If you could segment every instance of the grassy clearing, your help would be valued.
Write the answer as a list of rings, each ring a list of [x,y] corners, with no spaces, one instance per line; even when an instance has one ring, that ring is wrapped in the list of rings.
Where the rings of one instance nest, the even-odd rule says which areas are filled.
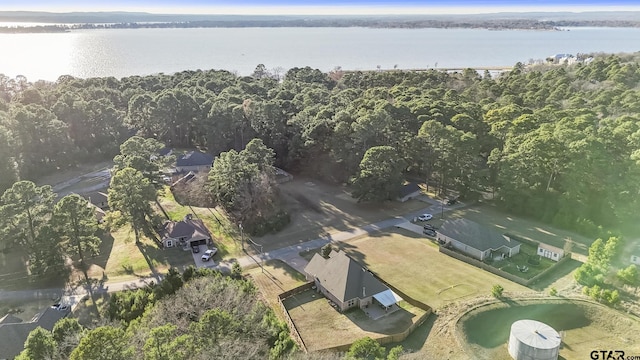
[[[427,304],[436,309],[448,303],[456,300],[489,294],[493,285],[501,284],[507,292],[520,291],[531,291],[525,287],[438,252],[437,246],[414,233],[400,229],[395,229],[356,239],[343,245],[343,249],[349,253],[352,257],[376,273],[382,278],[410,296]]]
[[[480,308],[464,316],[458,324],[458,332],[466,341],[467,353],[483,358],[502,359],[510,359],[507,349],[510,327],[516,320],[529,319],[541,321],[549,325],[559,332],[563,338],[560,354],[563,359],[587,359],[592,350],[603,349],[623,349],[629,354],[640,354],[640,344],[635,341],[640,330],[640,322],[603,306],[579,301],[560,300],[544,301],[537,300],[507,303],[498,303]]]
[[[555,228],[549,225],[538,222],[534,220],[519,218],[498,211],[494,206],[488,205],[481,205],[455,211],[446,215],[447,218],[459,218],[463,217],[481,224],[492,227],[501,232],[507,232],[533,241],[545,243],[562,249],[567,241],[571,244],[571,251],[583,255],[588,255],[588,248],[596,238],[588,238],[568,231]]]
[[[401,332],[405,330],[422,316],[425,312],[407,304],[403,305],[403,308],[378,320],[371,320],[361,309],[354,309],[341,313],[332,308],[322,295],[313,290],[310,290],[284,300],[284,303],[309,351],[315,351],[352,343],[361,338],[368,336],[374,339]]]
[[[287,210],[291,216],[291,223],[277,234],[270,234],[254,239],[259,243],[264,244],[265,251],[300,243],[327,235],[332,232],[348,230],[399,215],[425,208],[430,205],[413,199],[404,203],[389,201],[380,204],[358,203],[349,193],[345,187],[329,185],[314,179],[298,177],[292,181],[284,183],[279,186]]]
[[[280,260],[270,260],[264,264],[264,271],[260,268],[254,268],[244,272],[249,275],[260,290],[264,298],[272,309],[284,320],[284,315],[277,299],[278,295],[306,283],[304,276]]]
[[[158,200],[161,206],[161,210],[156,206],[158,213],[166,213],[170,220],[175,221],[183,220],[187,214],[193,214],[196,218],[201,219],[211,234],[215,245],[219,250],[220,257],[237,257],[243,255],[239,241],[240,239],[240,234],[236,226],[232,224],[222,212],[215,208],[208,208],[185,206],[178,203],[169,188],[165,187]]]
[[[135,235],[130,226],[125,226],[104,236],[100,255],[87,261],[89,268],[88,273],[90,277],[111,281],[123,281],[151,275],[155,273],[165,273],[172,266],[180,268],[194,263],[191,253],[180,248],[161,249],[154,240],[142,236],[140,245],[135,243]]]

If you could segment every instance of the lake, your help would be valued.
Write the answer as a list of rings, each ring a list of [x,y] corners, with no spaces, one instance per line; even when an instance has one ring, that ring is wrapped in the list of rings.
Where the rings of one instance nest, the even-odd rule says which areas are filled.
[[[479,29],[379,29],[355,28],[212,28],[76,30],[64,33],[26,34],[0,34],[0,73],[13,77],[24,74],[31,82],[39,79],[56,80],[61,74],[82,77],[143,75],[201,69],[225,69],[249,76],[260,62],[269,69],[311,66],[327,72],[339,66],[346,70],[405,69],[485,67],[509,67],[520,61],[524,63],[559,53],[618,52],[640,52],[640,28],[569,28],[564,31],[540,31],[512,30],[494,31]]]

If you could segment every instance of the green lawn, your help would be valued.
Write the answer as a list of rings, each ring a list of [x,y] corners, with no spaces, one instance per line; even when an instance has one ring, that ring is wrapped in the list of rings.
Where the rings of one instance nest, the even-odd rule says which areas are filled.
[[[511,257],[503,260],[493,262],[491,265],[499,269],[524,279],[530,279],[556,264],[556,262],[550,259],[538,256],[537,253],[537,247],[528,244],[522,243],[519,253]],[[519,271],[518,267],[522,268],[525,267],[527,268],[526,272]]]
[[[490,294],[492,286],[496,284],[502,285],[506,291],[530,291],[530,289],[446,255],[439,252],[437,246],[428,240],[410,232],[400,229],[382,232],[360,238],[343,245],[344,250],[348,252],[352,257],[376,273],[383,279],[408,295],[427,304],[435,309],[455,300]]]
[[[88,273],[91,277],[111,281],[122,281],[151,275],[155,273],[165,273],[172,266],[181,268],[194,263],[191,253],[178,248],[161,249],[154,240],[142,236],[140,244],[136,244],[134,234],[130,226],[125,226],[103,237],[103,245],[99,256],[88,259],[89,269]]]
[[[511,324],[518,320],[529,319],[540,321],[549,325],[559,332],[563,339],[560,356],[565,359],[587,359],[592,350],[605,349],[623,349],[629,354],[640,354],[640,343],[635,341],[640,330],[640,322],[603,306],[584,302],[563,300],[543,301],[538,300],[507,303],[500,303],[482,307],[464,316],[458,324],[458,333],[466,340],[469,354],[474,354],[480,358],[503,359],[510,359],[507,348]]]

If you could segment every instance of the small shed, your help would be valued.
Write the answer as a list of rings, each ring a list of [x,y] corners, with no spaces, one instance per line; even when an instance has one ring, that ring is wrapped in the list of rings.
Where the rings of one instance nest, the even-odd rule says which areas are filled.
[[[543,257],[545,257],[555,261],[559,261],[564,255],[564,250],[547,244],[541,243],[539,243],[537,254]]]

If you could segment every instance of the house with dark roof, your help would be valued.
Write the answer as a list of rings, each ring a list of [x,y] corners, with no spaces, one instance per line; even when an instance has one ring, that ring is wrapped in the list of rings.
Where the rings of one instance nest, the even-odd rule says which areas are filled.
[[[421,190],[417,183],[413,182],[410,182],[405,184],[400,188],[397,200],[401,202],[405,202],[420,195],[421,195]]]
[[[438,241],[445,246],[450,246],[463,253],[481,261],[491,257],[496,253],[506,257],[510,257],[520,252],[520,243],[497,231],[469,220],[460,218],[453,220],[446,220],[436,232]]]
[[[56,322],[66,316],[67,312],[58,310],[53,308],[47,308],[34,316],[29,322],[22,322],[22,320],[10,314],[0,318],[0,359],[12,359],[24,350],[24,344],[30,332],[39,327],[43,328],[50,331],[52,330]]]
[[[314,281],[318,291],[336,304],[341,312],[354,307],[365,308],[371,305],[381,306],[386,309],[392,307],[400,298],[384,284],[374,277],[372,273],[367,270],[354,260],[343,252],[337,251],[332,251],[327,259],[318,254],[315,255],[304,269],[307,280]]]
[[[205,245],[211,241],[211,235],[201,219],[192,219],[190,215],[187,215],[184,220],[176,222],[174,221],[170,221],[165,223],[161,236],[163,246],[167,248],[181,246],[188,250],[190,246]]]
[[[90,203],[103,210],[107,210],[109,209],[108,200],[108,194],[102,191],[92,191],[94,192],[87,193],[83,195]]]
[[[176,164],[176,171],[179,173],[194,171],[195,172],[207,172],[211,169],[214,159],[212,155],[196,150],[185,153],[177,157]]]

